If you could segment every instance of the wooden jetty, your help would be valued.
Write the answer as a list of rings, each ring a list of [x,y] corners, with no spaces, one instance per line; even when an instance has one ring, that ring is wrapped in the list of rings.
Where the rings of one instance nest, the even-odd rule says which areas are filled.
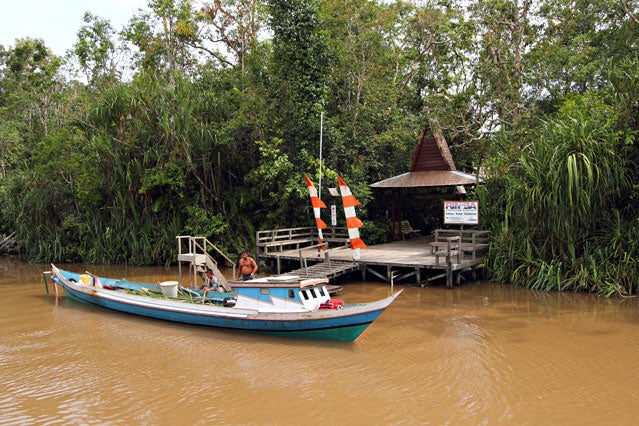
[[[463,242],[460,236],[448,236],[435,241],[435,235],[413,238],[405,240],[371,246],[360,251],[360,259],[355,262],[352,258],[352,253],[348,245],[348,236],[342,234],[346,229],[331,229],[324,241],[328,246],[327,251],[318,251],[317,230],[313,228],[293,228],[280,230],[258,231],[256,240],[257,244],[258,258],[276,262],[278,275],[282,273],[282,261],[299,262],[300,268],[287,273],[304,276],[332,278],[355,271],[360,271],[364,280],[368,273],[389,283],[398,282],[414,277],[414,282],[423,286],[434,280],[446,278],[447,287],[452,288],[453,282],[460,283],[462,273],[469,272],[474,273],[485,264],[482,251],[487,247],[486,238],[481,239],[481,243]],[[466,232],[481,232],[484,237],[487,231],[463,231]]]
[[[287,275],[297,275],[305,277],[309,277],[318,278],[322,277],[330,279],[355,271],[360,270],[360,265],[352,261],[336,261],[338,260],[326,261],[322,260],[309,266],[308,263],[308,259],[303,258],[303,266],[297,269],[287,272]]]

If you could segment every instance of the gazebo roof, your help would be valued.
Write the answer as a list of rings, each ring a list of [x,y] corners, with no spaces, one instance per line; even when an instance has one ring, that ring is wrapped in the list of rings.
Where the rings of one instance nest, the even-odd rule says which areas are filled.
[[[472,175],[457,171],[449,147],[441,132],[433,131],[427,127],[421,132],[417,146],[412,159],[410,172],[396,176],[371,184],[371,188],[405,188],[428,187],[457,186],[476,184],[476,178]]]
[[[427,171],[409,172],[380,181],[370,185],[373,188],[404,188],[427,187],[450,186],[470,185],[476,183],[475,177],[459,171],[454,170],[452,171]]]

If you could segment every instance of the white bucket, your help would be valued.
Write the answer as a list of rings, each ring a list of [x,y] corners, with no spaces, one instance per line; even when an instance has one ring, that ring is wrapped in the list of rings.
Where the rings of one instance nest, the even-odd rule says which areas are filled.
[[[178,282],[176,281],[167,281],[165,282],[161,282],[160,285],[161,290],[163,295],[167,296],[168,297],[177,298],[178,290]]]

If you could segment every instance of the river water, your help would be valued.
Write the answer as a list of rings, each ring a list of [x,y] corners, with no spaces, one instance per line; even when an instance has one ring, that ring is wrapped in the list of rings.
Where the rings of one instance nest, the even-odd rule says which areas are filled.
[[[0,424],[22,424],[265,425],[331,424],[342,425],[515,425],[635,425],[639,414],[639,306],[637,298],[605,300],[589,295],[545,293],[486,283],[467,283],[454,288],[394,286],[405,291],[354,343],[324,342],[269,337],[175,324],[102,310],[46,294],[41,273],[47,265],[29,265],[12,258],[0,257]],[[60,265],[65,268],[140,281],[158,282],[176,278],[177,269],[110,266]],[[378,300],[391,292],[389,286],[379,282],[346,282],[340,298],[351,302]]]

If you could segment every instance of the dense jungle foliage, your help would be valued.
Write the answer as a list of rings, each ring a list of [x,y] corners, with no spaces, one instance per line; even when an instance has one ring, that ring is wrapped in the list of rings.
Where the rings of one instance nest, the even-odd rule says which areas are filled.
[[[635,0],[440,0],[411,1],[333,0],[149,0],[147,9],[132,16],[125,28],[113,28],[109,21],[88,12],[78,25],[77,40],[64,57],[53,56],[44,39],[17,38],[13,46],[0,46],[0,234],[16,230],[28,261],[154,264],[172,263],[176,256],[176,234],[204,235],[230,254],[250,246],[256,229],[313,225],[304,174],[318,180],[320,119],[323,115],[323,179],[332,187],[339,172],[363,205],[358,211],[366,225],[361,234],[371,243],[386,239],[388,227],[384,194],[372,193],[369,184],[408,170],[419,132],[427,126],[441,129],[453,152],[458,168],[473,173],[480,169],[486,180],[472,196],[481,200],[482,227],[492,229],[495,241],[489,253],[488,270],[491,279],[540,289],[585,290],[607,295],[634,295],[639,285],[638,157],[639,101],[639,3]]]

